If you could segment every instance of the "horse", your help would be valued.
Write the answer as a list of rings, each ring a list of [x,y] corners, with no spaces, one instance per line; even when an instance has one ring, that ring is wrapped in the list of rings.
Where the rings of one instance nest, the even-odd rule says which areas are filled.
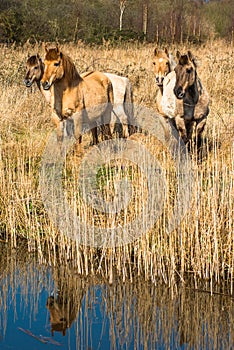
[[[173,56],[169,52],[167,48],[166,47],[163,51],[162,49],[155,48],[154,53],[154,58],[153,62],[155,79],[158,89],[156,97],[156,105],[158,112],[164,116],[166,116],[162,108],[161,101],[162,101],[163,91],[163,82],[165,78],[169,73],[173,71],[176,65],[176,63]]]
[[[31,87],[34,82],[35,82],[38,88],[45,98],[48,104],[49,102],[50,104],[51,96],[51,92],[46,90],[42,89],[41,84],[41,79],[44,73],[44,65],[42,60],[38,53],[29,57],[28,58],[26,62],[26,74],[24,79],[24,83],[27,88]]]
[[[65,54],[60,50],[58,44],[57,47],[48,49],[45,45],[46,52],[44,62],[45,67],[41,82],[44,90],[50,90],[53,85],[54,99],[54,104],[52,108],[56,113],[61,121],[65,120],[72,117],[74,121],[74,137],[81,142],[82,131],[86,123],[92,131],[94,144],[98,144],[97,129],[97,122],[101,120],[102,126],[102,131],[105,139],[109,139],[112,137],[110,127],[111,114],[113,109],[114,100],[113,93],[113,88],[110,79],[102,73],[97,71],[89,72],[82,77],[78,72],[71,58]]]
[[[35,83],[47,102],[51,107],[53,106],[54,102],[53,87],[49,90],[45,90],[42,88],[41,81],[42,78],[44,73],[44,64],[41,57],[40,57],[38,53],[29,57],[28,58],[26,62],[26,74],[24,79],[24,83],[27,88],[31,87],[33,83]],[[61,125],[61,121],[56,112],[52,109],[52,120],[57,130],[58,139],[62,139],[63,135],[63,125]]]
[[[183,55],[178,50],[176,55],[178,62],[175,68],[175,84],[173,90],[177,100],[182,101],[182,103],[178,102],[176,103],[175,122],[180,135],[185,143],[189,142],[192,139],[193,127],[195,123],[196,138],[198,146],[200,147],[202,134],[204,130],[209,112],[209,96],[207,91],[202,85],[197,73],[197,66],[195,58],[190,51]]]

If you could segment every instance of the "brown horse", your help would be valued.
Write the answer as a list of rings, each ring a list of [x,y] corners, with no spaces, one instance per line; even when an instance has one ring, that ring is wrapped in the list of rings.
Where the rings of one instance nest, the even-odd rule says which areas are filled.
[[[45,67],[43,76],[41,82],[44,90],[49,90],[53,85],[54,89],[54,102],[53,109],[59,117],[61,121],[73,116],[75,129],[75,138],[81,142],[82,130],[87,123],[93,134],[94,145],[98,143],[97,134],[97,122],[101,120],[103,126],[102,130],[105,139],[111,138],[110,123],[114,100],[113,95],[113,88],[111,82],[107,76],[100,72],[91,72],[82,77],[78,72],[73,62],[70,57],[61,52],[58,45],[54,48],[49,48],[45,47],[46,52],[44,61]]]
[[[28,57],[28,58],[26,62],[26,74],[24,80],[25,86],[27,87],[31,87],[34,82],[35,82],[38,88],[45,98],[48,103],[50,103],[51,97],[51,92],[49,91],[45,91],[41,86],[41,79],[44,73],[44,65],[42,61],[42,60],[38,54]]]
[[[204,129],[209,111],[209,97],[207,92],[202,85],[197,73],[197,65],[194,57],[190,51],[185,55],[181,55],[179,51],[177,51],[178,64],[175,68],[176,79],[173,91],[177,99],[182,101],[184,103],[176,103],[175,121],[178,130],[185,143],[191,140],[194,125],[195,123],[196,137],[199,146],[201,142],[201,136]]]
[[[169,52],[167,48],[166,47],[163,51],[162,49],[155,48],[154,53],[153,67],[156,83],[159,89],[158,89],[156,97],[156,105],[158,110],[160,114],[166,116],[162,108],[161,101],[162,101],[163,91],[163,83],[164,79],[168,74],[174,70],[176,64],[173,57]]]

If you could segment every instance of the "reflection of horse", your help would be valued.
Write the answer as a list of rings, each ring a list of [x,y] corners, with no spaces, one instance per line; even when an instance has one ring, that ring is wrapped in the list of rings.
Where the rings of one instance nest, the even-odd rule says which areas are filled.
[[[67,299],[68,298],[64,299],[62,295],[60,295],[55,298],[52,296],[48,297],[47,301],[46,306],[50,313],[51,332],[53,336],[55,331],[60,332],[65,336],[66,332],[66,329],[71,327],[72,323],[75,319],[77,317],[78,309],[75,304],[71,300]]]
[[[113,88],[110,80],[102,72],[90,72],[81,77],[70,57],[62,53],[57,45],[54,49],[45,47],[46,53],[44,62],[45,66],[44,73],[41,81],[44,89],[49,90],[53,85],[54,89],[54,104],[53,108],[57,114],[61,121],[73,116],[75,129],[75,138],[80,141],[84,124],[88,124],[93,134],[93,140],[96,145],[98,141],[97,136],[97,121],[101,120],[103,125],[102,130],[105,139],[111,138],[110,123],[114,99],[113,98]]]
[[[76,277],[66,274],[67,270],[59,269],[61,270],[54,270],[55,274],[54,277],[56,281],[57,289],[56,295],[52,295],[47,298],[46,307],[49,311],[50,315],[51,332],[53,336],[55,331],[60,332],[64,335],[66,334],[66,330],[71,327],[73,321],[77,319],[79,312],[81,308],[83,298],[85,294],[84,281],[76,276]]]
[[[154,71],[156,83],[159,89],[158,89],[156,97],[156,104],[157,108],[160,113],[161,114],[165,116],[165,114],[162,108],[161,103],[163,92],[163,83],[164,79],[169,73],[173,71],[176,64],[172,55],[170,54],[169,53],[167,48],[164,49],[166,50],[160,50],[162,49],[155,48],[154,53],[154,58],[153,63],[154,67]]]
[[[177,104],[177,109],[175,119],[176,125],[184,142],[188,142],[192,136],[194,122],[196,126],[196,137],[199,145],[201,141],[201,135],[204,129],[209,111],[209,97],[207,92],[202,85],[196,70],[197,66],[194,57],[190,51],[185,55],[181,55],[179,51],[177,51],[178,64],[175,68],[176,80],[173,92],[178,99],[183,101],[183,109],[181,104]]]

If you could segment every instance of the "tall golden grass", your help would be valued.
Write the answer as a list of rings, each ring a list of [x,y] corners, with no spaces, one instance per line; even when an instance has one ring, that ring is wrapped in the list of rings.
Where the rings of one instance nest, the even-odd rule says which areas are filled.
[[[1,240],[15,247],[19,239],[25,239],[29,251],[37,251],[40,259],[50,264],[69,263],[82,275],[101,274],[112,283],[115,274],[119,275],[123,281],[132,280],[136,274],[154,283],[163,282],[172,287],[179,278],[183,282],[190,274],[197,288],[204,279],[212,292],[221,283],[227,283],[230,293],[233,294],[234,274],[234,234],[233,209],[234,187],[233,181],[234,161],[234,132],[233,81],[234,77],[233,62],[233,47],[222,41],[211,41],[203,46],[183,46],[170,48],[173,53],[178,48],[183,52],[189,49],[197,56],[200,63],[198,73],[211,98],[210,112],[204,136],[203,157],[201,162],[192,152],[192,165],[194,172],[193,197],[190,203],[190,208],[178,227],[168,235],[165,229],[165,218],[171,209],[171,197],[173,197],[173,175],[169,170],[167,179],[170,190],[166,200],[167,207],[153,229],[136,241],[121,247],[96,249],[78,245],[57,229],[50,220],[43,204],[39,187],[39,170],[42,155],[48,139],[54,127],[50,120],[50,108],[46,104],[36,87],[27,90],[23,83],[27,55],[38,52],[44,56],[43,47],[15,47],[1,46],[0,77],[1,94],[0,99],[0,218]],[[104,47],[89,47],[79,43],[78,45],[66,44],[61,48],[71,56],[80,72],[92,69],[112,72],[129,77],[134,89],[134,103],[155,109],[156,90],[152,67],[153,44],[126,44],[117,48]],[[71,205],[75,206],[78,212],[83,212],[87,221],[93,220],[93,210],[81,207],[77,185],[77,165],[68,157],[64,186]],[[137,138],[160,158],[165,169],[171,169],[167,162],[167,150],[158,153],[157,142],[146,135],[142,135]],[[135,189],[137,199],[125,214],[134,217],[138,211],[145,194]],[[106,225],[108,220],[99,215],[96,224],[101,226]],[[136,180],[136,188],[142,188],[143,177]],[[107,194],[111,189],[111,183],[107,189]],[[125,218],[119,218],[121,224]]]

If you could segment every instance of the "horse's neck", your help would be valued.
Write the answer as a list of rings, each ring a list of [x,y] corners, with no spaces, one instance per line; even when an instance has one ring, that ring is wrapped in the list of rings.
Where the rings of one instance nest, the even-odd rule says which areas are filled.
[[[53,88],[52,86],[50,90],[45,90],[43,89],[41,84],[40,81],[36,81],[37,86],[40,91],[44,97],[47,103],[51,105],[51,98],[53,91],[52,93],[52,88]]]
[[[198,103],[199,97],[199,91],[200,89],[198,85],[198,79],[196,78],[194,83],[188,88],[185,95],[184,101],[185,105],[186,103],[194,106]]]
[[[169,58],[170,72],[174,71],[174,69],[176,66],[176,62],[172,54],[169,54]]]
[[[162,96],[163,94],[163,85],[162,85],[158,86],[158,87],[161,94]]]

